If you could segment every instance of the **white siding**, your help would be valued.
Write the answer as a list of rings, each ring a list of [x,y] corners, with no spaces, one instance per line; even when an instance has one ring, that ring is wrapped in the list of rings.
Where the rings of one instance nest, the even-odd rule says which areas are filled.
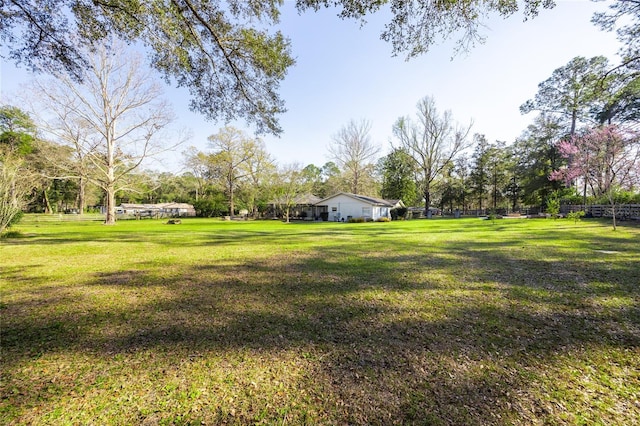
[[[372,206],[371,204],[358,200],[346,195],[342,194],[331,198],[326,201],[326,204],[328,208],[328,221],[346,221],[350,218],[361,218],[363,217],[375,220],[381,217],[389,217],[389,208],[387,207]]]
[[[362,207],[368,205],[348,196],[342,194],[327,200],[329,216],[329,221],[339,221],[343,219],[346,221],[350,216],[354,218],[362,216]]]
[[[390,218],[390,209],[387,207],[375,207],[374,210],[374,220],[377,220],[378,218],[385,217]]]

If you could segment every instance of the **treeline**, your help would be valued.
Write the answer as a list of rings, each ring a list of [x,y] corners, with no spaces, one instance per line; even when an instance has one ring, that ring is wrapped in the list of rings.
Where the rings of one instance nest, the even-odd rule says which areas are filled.
[[[221,37],[215,31],[234,27],[230,24],[197,28],[204,21],[179,14],[168,20],[162,8],[127,10],[125,15],[141,18],[121,21],[116,13],[99,5],[65,14],[65,8],[39,11],[9,3],[0,7],[10,18],[1,33],[8,42],[9,57],[46,72],[53,79],[35,81],[27,98],[0,107],[0,232],[23,211],[59,212],[73,210],[82,213],[96,206],[105,206],[107,224],[115,223],[115,207],[119,202],[193,202],[204,217],[245,210],[258,217],[272,200],[290,206],[299,194],[310,192],[320,196],[345,191],[402,200],[407,204],[463,210],[547,208],[562,201],[575,203],[637,201],[638,188],[640,85],[640,3],[618,0],[591,20],[605,31],[615,31],[621,46],[617,65],[603,57],[575,58],[540,83],[538,92],[521,106],[522,114],[537,113],[531,124],[516,141],[487,141],[480,130],[454,122],[451,111],[439,111],[432,97],[419,100],[415,117],[401,117],[393,124],[391,153],[379,159],[380,147],[371,141],[368,121],[350,122],[335,134],[330,151],[332,161],[322,165],[278,165],[258,139],[249,137],[237,129],[225,128],[211,137],[208,151],[189,150],[183,155],[188,172],[178,175],[143,171],[145,161],[187,138],[170,131],[171,109],[159,96],[157,80],[125,46],[138,39],[152,49],[152,66],[168,78],[192,89],[192,107],[215,120],[245,119],[259,131],[281,134],[277,119],[283,108],[276,89],[293,62],[286,36],[240,31],[261,37]],[[393,44],[395,53],[421,54],[432,44],[432,36],[460,18],[435,4],[425,10],[419,32],[409,31],[402,20],[392,23],[383,37]],[[277,19],[277,8],[226,8],[222,5],[205,3],[190,11],[231,23],[251,17]],[[477,18],[496,7],[486,3],[472,4],[473,14],[464,9],[467,35],[477,34]],[[363,17],[378,10],[379,6],[350,9],[341,16]],[[525,15],[535,16],[540,2],[526,1]],[[218,42],[223,39],[240,43],[229,50]],[[168,36],[167,44],[156,44],[158,31]],[[104,31],[76,31],[94,27],[99,20]],[[301,12],[311,6],[303,1],[297,3]],[[518,8],[499,11],[507,17]],[[406,34],[423,34],[408,41]]]
[[[19,212],[86,212],[104,205],[111,209],[121,203],[185,202],[193,204],[200,216],[234,215],[243,210],[253,217],[261,217],[274,201],[286,208],[294,204],[298,195],[311,193],[322,198],[341,191],[392,199],[401,199],[407,206],[437,207],[445,211],[458,210],[462,212],[511,211],[534,208],[544,210],[559,203],[578,204],[640,203],[640,144],[639,140],[640,96],[640,66],[637,61],[614,67],[605,57],[575,58],[540,83],[538,93],[520,107],[523,114],[537,113],[532,123],[516,141],[490,141],[480,133],[473,133],[472,125],[455,122],[451,111],[440,111],[431,96],[419,100],[414,117],[399,117],[393,126],[390,153],[380,158],[381,149],[368,135],[372,124],[365,120],[349,122],[334,134],[329,150],[331,161],[321,165],[280,165],[267,151],[262,141],[230,126],[209,137],[208,150],[191,149],[182,152],[185,174],[159,173],[141,169],[142,162],[153,155],[150,146],[157,146],[158,132],[169,122],[165,108],[157,107],[146,89],[144,97],[136,87],[124,93],[93,93],[96,102],[89,96],[68,97],[68,92],[81,93],[74,81],[66,79],[61,86],[38,85],[53,117],[35,116],[9,104],[0,108],[0,158],[2,162],[1,200],[4,222]],[[131,108],[99,110],[92,102],[106,106],[112,98],[126,99]],[[147,81],[131,69],[122,81]],[[125,117],[129,112],[133,118],[109,123],[109,116]],[[96,77],[111,71],[95,67]],[[133,111],[148,100],[150,108]]]

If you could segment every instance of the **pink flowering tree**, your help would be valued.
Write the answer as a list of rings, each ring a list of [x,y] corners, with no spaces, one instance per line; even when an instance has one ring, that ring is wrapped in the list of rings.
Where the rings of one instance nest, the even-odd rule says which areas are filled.
[[[564,181],[568,186],[577,180],[582,180],[585,202],[588,188],[595,197],[606,196],[612,208],[613,216],[613,227],[616,228],[615,193],[620,189],[632,189],[639,183],[640,171],[640,138],[638,132],[625,131],[614,125],[609,125],[588,130],[583,134],[574,136],[567,140],[560,141],[557,146],[561,155],[569,161],[567,167],[553,172],[549,179]]]

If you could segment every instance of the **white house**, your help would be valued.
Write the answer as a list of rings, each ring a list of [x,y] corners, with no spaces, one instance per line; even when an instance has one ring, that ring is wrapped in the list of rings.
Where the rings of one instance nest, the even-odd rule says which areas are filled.
[[[377,220],[381,218],[391,218],[390,210],[395,207],[392,202],[367,196],[341,192],[319,201],[315,205],[328,212],[328,221],[347,221],[352,218],[363,218],[366,220]]]
[[[171,203],[161,203],[157,205],[161,212],[166,216],[175,217],[196,216],[196,212],[194,206],[186,203],[181,203],[173,202]]]
[[[171,203],[149,204],[141,204],[123,203],[116,207],[116,214],[121,217],[134,217],[138,218],[143,217],[150,217],[154,218],[167,217],[175,217],[196,216],[195,208],[192,205],[184,203]]]

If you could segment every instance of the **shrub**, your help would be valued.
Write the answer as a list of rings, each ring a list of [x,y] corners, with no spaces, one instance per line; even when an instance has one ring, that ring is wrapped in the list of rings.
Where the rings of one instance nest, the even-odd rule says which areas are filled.
[[[21,238],[23,237],[23,234],[19,231],[13,230],[9,230],[4,232],[0,235],[1,240],[2,239]]]
[[[597,201],[598,204],[611,204],[611,201],[608,195],[612,195],[613,202],[617,204],[636,204],[640,202],[640,194],[630,191],[618,190],[614,189],[612,194],[606,194],[598,198]]]
[[[20,210],[20,211],[17,212],[9,222],[8,226],[10,227],[19,223],[23,217],[24,216],[24,212]]]
[[[389,222],[392,220],[387,217],[381,217],[377,219],[377,222]]]
[[[577,223],[581,218],[585,216],[585,212],[583,211],[574,211],[576,212],[571,212],[567,214],[567,218],[569,219],[573,219],[574,223]]]
[[[0,233],[5,231],[5,230],[13,225],[17,224],[23,216],[23,212],[17,206],[6,203],[2,208],[0,214]]]
[[[393,220],[404,220],[407,214],[408,210],[408,208],[404,207],[398,207],[397,208],[393,208],[390,212],[392,221]]]
[[[361,217],[356,217],[358,218],[350,218],[348,221],[348,223],[363,223],[365,222],[365,218]]]
[[[503,217],[495,212],[496,211],[492,211],[488,214],[487,219],[493,221],[491,222],[495,222],[496,219],[502,219]]]
[[[546,211],[551,217],[556,218],[559,216],[560,210],[560,200],[557,195],[558,194],[553,194],[547,199],[546,206]]]
[[[227,213],[227,208],[226,201],[218,196],[213,198],[207,198],[196,201],[193,204],[196,211],[198,217],[214,217],[223,215],[223,213]]]

